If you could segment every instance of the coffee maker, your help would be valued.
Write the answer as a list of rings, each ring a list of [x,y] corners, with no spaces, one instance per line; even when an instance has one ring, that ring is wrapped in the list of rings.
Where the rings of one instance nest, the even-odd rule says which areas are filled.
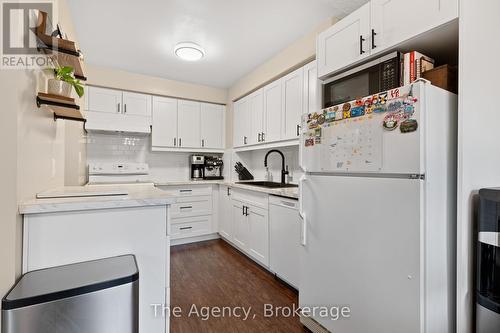
[[[216,156],[206,156],[205,158],[204,173],[204,179],[209,180],[218,180],[223,179],[222,173],[223,167],[223,161],[222,157]]]
[[[191,155],[190,157],[191,169],[191,180],[204,180],[204,176],[205,156],[201,155]]]

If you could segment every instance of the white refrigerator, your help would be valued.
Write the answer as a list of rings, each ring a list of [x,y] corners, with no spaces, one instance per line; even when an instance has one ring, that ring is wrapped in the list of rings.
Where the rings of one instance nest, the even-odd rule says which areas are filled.
[[[304,311],[300,321],[314,332],[355,333],[365,332],[382,333],[448,333],[455,332],[456,155],[457,111],[457,96],[423,81],[347,103],[304,116],[300,147],[300,163],[305,175],[301,178],[299,203],[302,220],[301,285],[298,302]],[[348,308],[344,316],[337,315],[342,308]],[[324,307],[329,308],[328,313],[320,310]]]

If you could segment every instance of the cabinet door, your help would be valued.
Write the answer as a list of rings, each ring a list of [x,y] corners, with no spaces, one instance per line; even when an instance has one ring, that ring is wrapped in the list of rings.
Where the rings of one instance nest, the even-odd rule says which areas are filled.
[[[224,148],[224,144],[223,140],[224,136],[224,106],[220,105],[205,103],[201,103],[201,113],[200,117],[201,121],[200,125],[201,141],[202,148],[209,148],[222,149]]]
[[[250,229],[249,234],[250,235],[248,244],[249,248],[248,253],[255,259],[267,267],[269,267],[269,232],[268,211],[264,209],[253,206],[248,206],[248,214],[247,218]]]
[[[178,146],[182,148],[201,148],[200,127],[200,103],[191,101],[180,100],[178,103]]]
[[[282,88],[283,118],[282,122],[283,126],[282,135],[282,139],[293,139],[299,137],[299,131],[303,106],[303,67],[293,72],[282,78]]]
[[[256,144],[262,142],[262,134],[264,131],[264,117],[263,92],[262,88],[247,97],[249,101],[249,106],[248,110],[251,120],[251,129],[249,135],[248,144]]]
[[[268,142],[272,142],[281,140],[282,118],[283,109],[282,104],[282,80],[278,80],[271,83],[263,88],[264,104],[265,125],[264,136],[263,141]]]
[[[118,90],[109,89],[94,87],[89,86],[88,91],[88,101],[87,110],[95,112],[118,113],[122,113],[123,108],[122,101],[122,92]]]
[[[232,217],[231,189],[230,187],[220,185],[219,190],[219,234],[223,237],[233,242],[233,233],[234,225]]]
[[[143,94],[127,92],[123,92],[123,113],[129,115],[133,115],[151,117],[151,96]]]
[[[317,74],[317,70],[316,61],[314,61],[304,66],[304,70],[303,103],[303,114],[305,114],[319,111],[321,108],[320,94],[321,88],[321,84],[318,78]]]
[[[178,133],[177,129],[178,111],[178,101],[175,99],[153,96],[152,121],[152,146],[161,147],[177,147],[177,141]]]
[[[234,103],[234,107],[233,122],[234,126],[233,131],[233,146],[238,147],[245,146],[249,141],[249,135],[251,127],[251,120],[249,110],[249,101],[246,97]]]
[[[242,251],[247,252],[248,250],[248,246],[250,231],[250,227],[247,221],[247,217],[243,213],[243,203],[236,200],[232,200],[232,218],[234,229],[234,235],[233,240],[235,245],[239,247]]]
[[[370,17],[370,3],[368,3],[341,20],[318,36],[317,49],[318,72],[319,78],[330,74],[354,63],[369,55]],[[403,16],[408,20],[409,13],[408,8]],[[407,22],[404,24],[411,24]]]
[[[458,17],[458,0],[422,0],[417,2],[409,0],[371,0],[371,25],[374,35],[370,35],[371,48],[373,53],[382,51],[387,48],[398,44],[417,35],[450,21]],[[419,18],[416,20],[408,21],[410,17]]]

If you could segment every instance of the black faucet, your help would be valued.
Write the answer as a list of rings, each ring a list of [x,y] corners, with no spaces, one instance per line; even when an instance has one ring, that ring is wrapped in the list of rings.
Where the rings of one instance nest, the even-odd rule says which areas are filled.
[[[264,165],[267,169],[267,160],[269,155],[274,152],[280,154],[282,161],[281,180],[281,184],[285,184],[286,183],[285,179],[287,174],[288,175],[289,174],[288,167],[288,165],[285,170],[285,159],[284,155],[281,151],[274,149],[266,153],[264,161]]]

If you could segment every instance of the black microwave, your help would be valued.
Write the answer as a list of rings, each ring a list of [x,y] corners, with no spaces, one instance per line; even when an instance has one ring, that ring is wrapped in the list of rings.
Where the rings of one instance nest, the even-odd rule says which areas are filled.
[[[330,78],[323,82],[322,100],[323,108],[326,108],[384,91],[396,88],[402,85],[400,76],[402,60],[402,54],[399,52],[394,52]]]

